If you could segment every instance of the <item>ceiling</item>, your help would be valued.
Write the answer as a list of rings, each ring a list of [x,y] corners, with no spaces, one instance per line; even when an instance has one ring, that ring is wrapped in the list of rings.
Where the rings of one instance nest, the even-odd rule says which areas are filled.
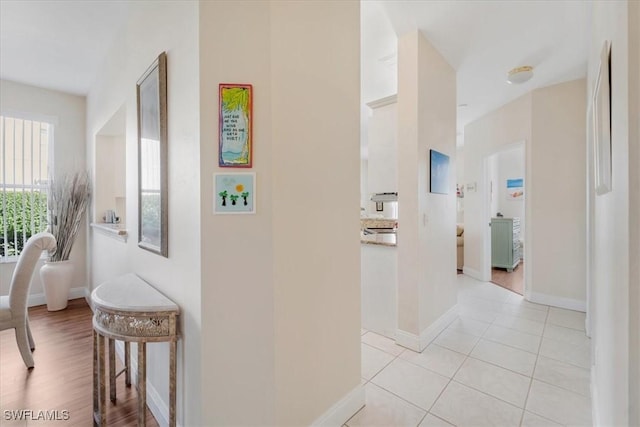
[[[94,0],[90,1],[46,0],[17,1],[9,0],[0,0],[0,78],[79,95],[86,94],[104,62],[107,52],[126,18],[128,6],[127,2]]]
[[[586,1],[542,0],[510,1],[482,0],[378,1],[361,1],[362,61],[361,91],[364,103],[397,93],[397,37],[418,29],[441,53],[457,72],[457,104],[468,104],[458,108],[458,139],[462,142],[462,132],[466,124],[533,89],[586,76],[590,3]],[[86,94],[103,64],[107,52],[127,17],[128,3],[124,1],[95,0],[91,1],[57,0],[40,0],[24,1],[0,0],[0,78],[81,95]],[[506,71],[521,65],[533,65],[535,76],[522,86],[506,84]],[[366,140],[366,127],[363,125],[363,140]]]
[[[363,71],[362,96],[366,102],[395,93],[397,73],[393,59],[397,52],[395,48],[397,37],[419,29],[457,72],[457,104],[468,104],[458,108],[458,139],[460,145],[464,126],[495,109],[534,89],[586,76],[588,49],[590,4],[586,1],[548,1],[540,0],[518,1],[368,1],[362,2],[362,51]],[[527,83],[516,85],[505,83],[508,70],[523,65],[534,66],[534,77]]]

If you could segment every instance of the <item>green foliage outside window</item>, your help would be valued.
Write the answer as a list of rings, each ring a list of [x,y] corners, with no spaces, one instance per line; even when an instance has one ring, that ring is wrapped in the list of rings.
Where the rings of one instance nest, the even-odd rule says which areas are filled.
[[[2,191],[0,201],[0,256],[10,256],[19,255],[25,242],[34,234],[43,231],[47,228],[47,195],[38,191],[17,192],[9,191]]]
[[[141,198],[141,221],[143,241],[159,246],[160,245],[161,223],[160,217],[161,207],[161,196],[158,192],[143,191]]]

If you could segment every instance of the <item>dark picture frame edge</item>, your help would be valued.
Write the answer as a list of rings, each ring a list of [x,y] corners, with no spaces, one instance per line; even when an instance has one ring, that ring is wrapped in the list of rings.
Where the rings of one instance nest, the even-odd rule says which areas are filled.
[[[167,57],[166,52],[162,52],[140,78],[136,84],[137,111],[138,153],[138,247],[168,258],[168,125],[167,92]],[[158,216],[160,220],[160,240],[158,245],[149,243],[144,235],[143,200],[142,178],[143,174],[143,167],[147,164],[143,161],[142,142],[143,119],[141,100],[141,86],[156,70],[158,81],[158,121],[160,182],[159,195],[160,199]]]

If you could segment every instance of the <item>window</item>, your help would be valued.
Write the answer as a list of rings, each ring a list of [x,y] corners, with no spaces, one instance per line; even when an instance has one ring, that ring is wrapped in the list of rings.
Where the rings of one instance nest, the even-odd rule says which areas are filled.
[[[49,153],[53,143],[53,125],[49,123],[5,116],[0,116],[0,187],[2,191],[0,203],[0,261],[18,255],[31,235],[45,230],[47,226],[47,187],[50,163]]]

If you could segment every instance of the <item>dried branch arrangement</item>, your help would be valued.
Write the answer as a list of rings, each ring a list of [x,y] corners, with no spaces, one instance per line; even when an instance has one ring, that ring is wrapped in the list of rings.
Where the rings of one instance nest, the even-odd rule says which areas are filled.
[[[88,207],[90,200],[91,191],[88,173],[84,172],[77,172],[72,174],[62,176],[57,179],[51,180],[48,199],[49,207],[49,230],[55,236],[57,243],[57,248],[54,253],[50,255],[50,261],[65,261],[69,259],[70,253]]]

